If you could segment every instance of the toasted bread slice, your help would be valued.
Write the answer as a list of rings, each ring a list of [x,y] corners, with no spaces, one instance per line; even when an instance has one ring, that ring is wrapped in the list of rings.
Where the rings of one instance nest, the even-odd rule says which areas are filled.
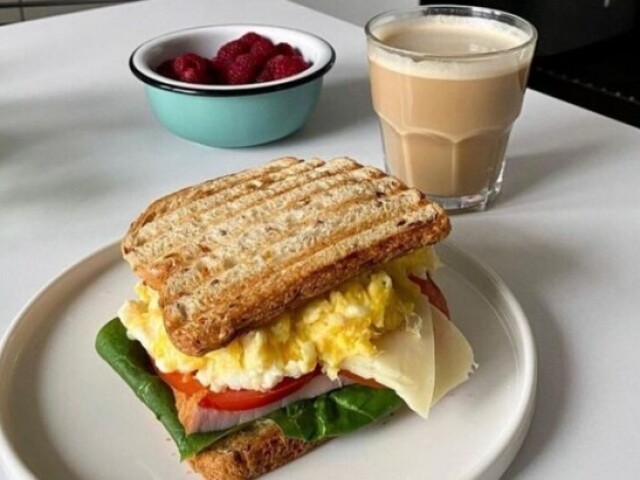
[[[319,446],[322,442],[307,442],[300,440],[287,438],[276,424],[270,422],[252,423],[249,427],[225,438],[191,458],[189,462],[194,470],[203,476],[205,480],[249,480],[269,472],[290,462]]]
[[[202,475],[205,480],[247,480],[257,477],[292,461],[308,452],[323,442],[309,442],[287,438],[276,424],[265,421],[253,422],[241,430],[221,440],[189,459],[190,464],[194,470]],[[178,391],[174,390],[179,417],[184,417],[193,405],[193,399]]]
[[[160,293],[166,330],[177,348],[190,355],[200,355],[223,346],[245,331],[267,324],[285,310],[296,307],[367,269],[417,248],[438,242],[448,234],[450,227],[446,213],[416,190],[374,168],[362,166],[350,159],[341,158],[326,162],[315,159],[307,162],[287,157],[250,171],[249,170],[191,187],[154,202],[132,225],[123,242],[123,254],[137,274]]]

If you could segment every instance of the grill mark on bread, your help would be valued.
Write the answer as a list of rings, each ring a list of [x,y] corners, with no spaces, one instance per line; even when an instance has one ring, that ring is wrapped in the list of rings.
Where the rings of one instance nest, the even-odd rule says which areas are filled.
[[[276,184],[272,184],[263,192],[257,193],[253,196],[247,196],[239,200],[235,206],[225,207],[224,202],[216,205],[222,207],[216,210],[209,209],[202,214],[200,224],[204,223],[211,229],[220,222],[242,221],[245,214],[256,207],[256,202],[261,201],[260,205],[275,201],[291,192],[296,195],[312,195],[321,189],[323,181],[330,183],[330,187],[334,186],[334,182],[339,182],[343,179],[370,178],[381,175],[374,175],[375,169],[357,167],[357,170],[365,172],[360,175],[346,176],[347,172],[356,170],[350,165],[344,165],[339,168],[320,168],[308,173],[307,177],[298,176]],[[196,234],[202,230],[199,225],[186,224],[186,228],[179,229],[179,233],[187,238],[191,235]],[[156,250],[147,251],[154,246],[151,242],[139,249],[141,255],[150,256],[160,256],[164,252]],[[167,236],[176,233],[175,229],[166,233]],[[299,200],[295,195],[291,200]],[[305,185],[305,177],[309,180]]]
[[[165,291],[165,301],[171,301],[182,295],[192,293],[199,284],[210,283],[209,279],[225,271],[225,258],[232,257],[238,265],[246,262],[253,256],[264,253],[258,251],[265,243],[277,248],[278,243],[288,237],[292,229],[301,230],[313,230],[325,224],[327,220],[322,216],[331,215],[337,216],[355,204],[379,198],[379,193],[390,195],[401,190],[403,186],[390,177],[380,177],[367,181],[362,181],[357,183],[347,182],[334,188],[296,211],[300,215],[292,218],[290,212],[280,212],[258,224],[252,223],[249,228],[242,228],[230,238],[224,246],[224,257],[217,253],[199,256],[192,262],[183,261],[184,268],[172,274],[171,285],[180,285],[180,291]],[[215,238],[206,238],[209,243],[216,244]]]
[[[212,220],[208,223],[212,226],[206,233],[199,232],[197,240],[190,235],[191,242],[184,241],[174,250],[155,260],[150,260],[148,264],[143,266],[142,271],[134,270],[154,288],[159,289],[166,278],[178,272],[177,267],[184,269],[204,254],[208,253],[218,246],[225,247],[238,239],[229,235],[229,231],[235,229],[242,230],[248,224],[252,226],[267,224],[266,229],[274,230],[269,223],[272,218],[277,215],[284,215],[287,211],[294,210],[302,211],[315,201],[322,198],[322,192],[329,189],[338,190],[344,185],[358,183],[363,184],[385,176],[379,170],[367,167],[317,179],[294,190],[288,190],[281,195],[276,196],[264,203],[245,210],[239,210],[235,216],[226,218],[220,224]],[[225,233],[220,235],[220,229]]]
[[[290,192],[298,193],[306,190],[310,195],[316,193],[313,187],[321,184],[324,179],[330,182],[331,178],[340,175],[344,178],[348,172],[354,172],[353,179],[384,175],[375,169],[362,167],[351,160],[345,159],[344,161],[321,165],[305,175],[299,174],[295,176],[285,178],[284,181],[272,184],[265,190],[255,191],[253,195],[237,197],[235,204],[228,201],[215,204],[219,209],[210,209],[203,213],[193,212],[194,216],[201,215],[198,222],[186,223],[184,227],[175,229],[175,221],[171,222],[164,228],[164,232],[153,240],[137,247],[135,252],[131,253],[127,259],[132,264],[140,263],[145,265],[144,270],[140,272],[136,272],[153,286],[162,282],[165,277],[171,274],[173,266],[180,263],[181,256],[175,252],[186,244],[191,243],[192,254],[187,256],[187,258],[200,253],[192,247],[196,243],[193,237],[202,234],[204,224],[211,230],[220,222],[228,222],[243,216],[247,210],[251,210],[259,202],[277,201],[278,197],[283,196]],[[305,178],[310,182],[304,186]],[[206,199],[210,203],[217,199]]]
[[[181,224],[192,225],[189,219],[198,218],[201,213],[207,211],[212,205],[224,209],[224,204],[249,195],[276,183],[281,182],[289,178],[298,178],[307,172],[322,167],[326,163],[316,159],[315,161],[297,163],[272,172],[266,172],[258,176],[253,176],[244,181],[235,184],[227,188],[207,191],[205,195],[200,195],[190,203],[181,206],[156,218],[154,222],[148,223],[138,231],[135,240],[136,247],[141,248],[155,240],[157,236],[167,236],[167,226],[174,227]]]
[[[426,218],[423,210],[410,211],[410,207],[417,208],[416,201],[420,201],[420,193],[415,190],[408,190],[391,197],[375,201],[382,206],[363,219],[357,220],[371,207],[371,203],[360,203],[351,208],[349,216],[343,212],[336,218],[330,218],[327,222],[333,228],[316,237],[307,235],[312,229],[273,246],[274,250],[281,248],[283,256],[272,262],[264,261],[259,255],[218,277],[220,282],[213,287],[208,284],[205,277],[199,287],[188,296],[176,299],[165,289],[160,294],[166,300],[163,310],[166,328],[177,347],[192,355],[199,355],[209,350],[224,346],[243,330],[267,324],[288,308],[293,308],[343,282],[346,278],[341,277],[308,291],[305,284],[310,281],[313,286],[316,279],[305,276],[305,269],[313,268],[313,261],[325,262],[339,272],[341,262],[349,266],[352,277],[354,263],[348,256],[356,252],[340,252],[340,245],[358,245],[357,239],[375,237],[376,230],[382,224],[388,237],[391,232],[423,231],[422,226],[433,218],[433,211]],[[403,227],[397,227],[395,217],[402,212],[408,223]],[[416,248],[423,245],[393,245],[399,248]],[[247,277],[251,278],[250,295],[246,295],[248,284]],[[295,272],[291,283],[288,272]],[[234,319],[233,325],[226,320],[230,317]],[[167,285],[168,290],[172,288],[171,279]],[[386,256],[376,260],[386,262]],[[243,302],[233,300],[241,297]],[[221,299],[232,299],[226,302]]]
[[[122,248],[124,255],[134,251],[137,234],[143,227],[157,218],[166,214],[205,195],[209,195],[213,192],[231,187],[236,184],[256,177],[266,173],[279,170],[302,162],[302,160],[292,157],[283,157],[256,168],[230,174],[213,179],[194,186],[190,186],[179,190],[152,202],[149,206],[131,225],[123,241]]]
[[[178,204],[188,207],[189,202],[175,194],[155,202],[132,225],[123,242],[125,257],[137,274],[159,291],[168,333],[175,346],[189,355],[200,355],[225,345],[242,332],[267,324],[283,311],[295,307],[376,265],[425,245],[436,243],[448,234],[450,226],[445,212],[415,190],[409,190],[398,179],[384,181],[398,182],[397,194],[390,196],[382,190],[357,201],[333,201],[327,191],[345,187],[327,186],[317,195],[302,194],[317,169],[338,169],[342,165],[352,165],[352,170],[342,173],[338,185],[358,183],[360,177],[374,170],[379,177],[385,177],[384,173],[341,158],[300,174],[300,181],[283,195],[266,201],[267,209],[246,203],[247,196],[238,198],[224,205],[212,205],[215,215],[202,212],[193,215],[188,222],[199,228],[184,231],[168,228],[175,237],[174,244],[181,246],[162,255],[163,266],[156,271],[151,267],[159,258],[141,255],[134,243],[140,221],[170,211]],[[193,202],[221,184],[213,181],[182,191]],[[295,221],[288,225],[273,224],[273,220],[287,211],[293,212]],[[212,268],[202,259],[210,256],[223,257],[224,262]],[[286,159],[278,168],[300,164],[296,159]],[[197,288],[184,289],[183,282],[201,282]],[[222,184],[238,185],[230,175]],[[270,249],[276,261],[265,258]],[[224,255],[241,251],[249,260],[239,255]],[[242,172],[245,178],[253,173]],[[324,180],[317,180],[319,188]],[[219,274],[217,268],[227,271]],[[316,207],[315,198],[321,199]]]
[[[416,192],[404,190],[399,192],[390,187],[389,194],[398,192],[395,196],[390,195],[384,200],[368,197],[355,198],[343,204],[333,205],[333,209],[322,217],[322,211],[317,215],[323,220],[323,230],[315,229],[315,223],[311,222],[305,225],[287,224],[283,226],[286,236],[282,236],[280,241],[263,243],[267,246],[255,245],[255,250],[246,252],[254,255],[241,259],[242,263],[224,270],[223,274],[218,276],[219,285],[223,288],[232,282],[241,281],[245,275],[254,275],[264,279],[265,274],[276,269],[282,269],[304,257],[326,248],[337,241],[355,234],[362,233],[377,222],[388,218],[395,213],[403,211],[416,197]],[[183,285],[184,276],[173,276],[166,284],[166,288],[161,292],[164,300],[168,303],[179,300],[186,295],[197,297],[204,293],[208,278],[204,276],[196,278],[192,284]],[[209,291],[210,295],[225,295],[225,291]],[[380,206],[371,211],[373,205]],[[295,228],[295,235],[289,234]]]

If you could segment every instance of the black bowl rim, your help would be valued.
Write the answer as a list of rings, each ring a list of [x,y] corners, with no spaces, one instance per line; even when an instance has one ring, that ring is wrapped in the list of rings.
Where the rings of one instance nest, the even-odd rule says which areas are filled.
[[[263,84],[255,84],[255,88],[246,88],[239,90],[228,89],[224,90],[200,89],[196,86],[192,88],[178,86],[169,82],[160,81],[150,77],[138,69],[134,62],[134,58],[137,52],[148,43],[161,37],[182,31],[192,30],[195,28],[188,28],[164,34],[146,41],[135,49],[132,53],[129,59],[129,65],[130,69],[135,76],[145,84],[168,91],[196,96],[217,97],[221,97],[244,96],[268,93],[285,90],[308,83],[326,74],[334,66],[336,59],[336,54],[335,50],[331,44],[322,38],[314,34],[298,29],[287,27],[277,26],[278,28],[284,28],[290,30],[294,30],[315,37],[323,42],[328,47],[330,54],[328,61],[319,69],[308,75],[297,78],[290,81],[269,85],[268,82]],[[207,28],[207,26],[203,26],[198,28]],[[267,26],[275,26],[277,25],[264,25]],[[221,24],[216,26],[225,26]]]

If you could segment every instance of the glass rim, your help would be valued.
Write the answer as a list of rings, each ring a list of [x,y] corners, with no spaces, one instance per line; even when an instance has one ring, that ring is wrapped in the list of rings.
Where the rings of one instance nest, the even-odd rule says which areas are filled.
[[[364,28],[367,38],[379,47],[390,52],[425,60],[471,60],[495,57],[523,50],[534,44],[538,38],[537,30],[532,23],[521,17],[511,13],[497,9],[467,5],[441,4],[433,4],[416,7],[395,9],[379,13],[370,19],[366,24]],[[498,17],[506,17],[524,25],[530,29],[530,33],[517,26],[514,26],[531,36],[522,43],[515,46],[496,51],[454,55],[437,55],[395,47],[388,45],[373,33],[372,28],[374,23],[385,17],[401,14],[407,14],[445,9],[456,11],[461,11],[485,14],[483,15],[458,15],[473,18],[482,18],[500,21]]]

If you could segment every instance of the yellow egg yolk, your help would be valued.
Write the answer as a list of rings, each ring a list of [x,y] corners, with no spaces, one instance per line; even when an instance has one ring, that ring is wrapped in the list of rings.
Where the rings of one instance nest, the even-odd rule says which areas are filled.
[[[247,333],[237,338],[225,347],[198,357],[188,356],[176,349],[170,341],[165,329],[157,292],[141,282],[135,288],[139,300],[127,301],[118,312],[130,338],[139,341],[154,360],[157,368],[164,372],[194,372],[197,379],[213,391],[232,389],[269,390],[286,377],[299,377],[316,369],[319,365],[330,378],[336,378],[341,363],[350,356],[373,356],[377,354],[376,340],[387,332],[405,328],[417,331],[414,309],[416,295],[420,295],[419,288],[407,278],[410,273],[421,274],[438,266],[438,260],[431,248],[424,248],[389,262],[376,269],[348,281],[337,288],[312,300],[301,307],[281,315],[270,325]]]

